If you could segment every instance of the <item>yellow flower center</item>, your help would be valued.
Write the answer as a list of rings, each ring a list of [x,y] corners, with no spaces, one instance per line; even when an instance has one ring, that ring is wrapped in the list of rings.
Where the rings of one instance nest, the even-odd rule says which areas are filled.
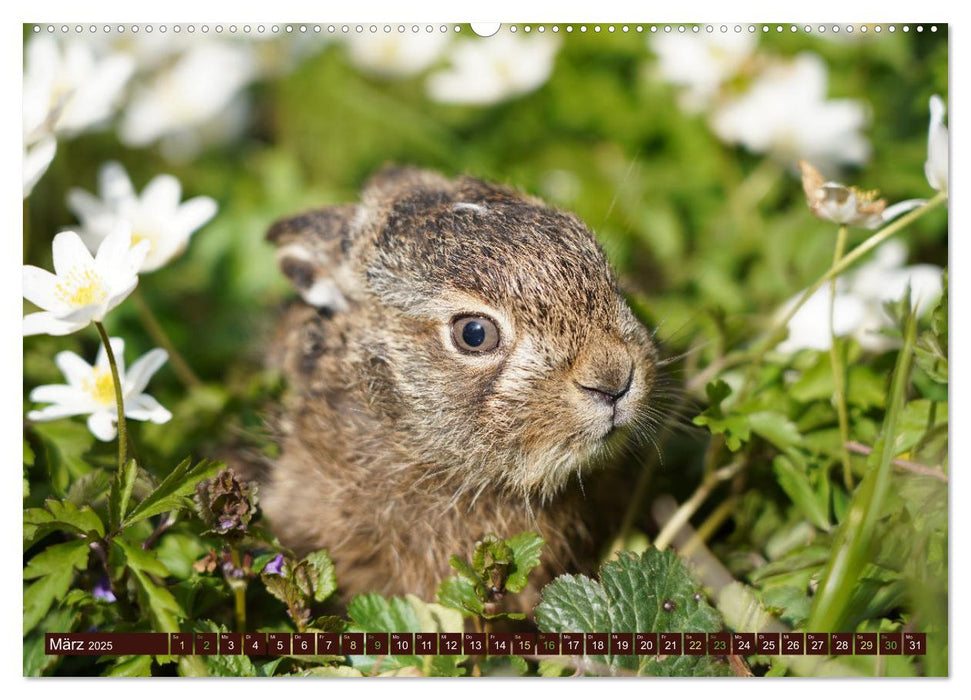
[[[56,285],[55,292],[60,299],[72,307],[81,307],[101,303],[108,297],[102,278],[94,271],[88,268],[74,268]]]
[[[110,369],[104,369],[94,368],[92,378],[83,380],[82,385],[82,389],[88,393],[97,403],[104,405],[113,405],[115,401],[114,384]]]
[[[154,237],[150,234],[137,231],[133,231],[131,239],[131,247],[133,247],[140,243],[141,241],[145,240],[149,241],[149,249],[151,250],[154,246]]]

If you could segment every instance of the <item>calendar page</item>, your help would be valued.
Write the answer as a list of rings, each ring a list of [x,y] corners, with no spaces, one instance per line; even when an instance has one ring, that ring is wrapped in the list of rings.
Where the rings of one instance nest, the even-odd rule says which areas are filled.
[[[22,25],[23,561],[23,676],[436,677],[936,677],[949,675],[948,25],[944,23],[661,23],[251,22],[35,22]]]

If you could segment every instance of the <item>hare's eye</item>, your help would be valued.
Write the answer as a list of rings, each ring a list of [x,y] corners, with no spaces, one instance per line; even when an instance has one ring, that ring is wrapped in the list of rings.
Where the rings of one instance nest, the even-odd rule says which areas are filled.
[[[499,332],[494,322],[488,318],[473,316],[465,316],[455,319],[452,323],[452,341],[461,350],[472,353],[485,353],[493,350],[499,345]]]

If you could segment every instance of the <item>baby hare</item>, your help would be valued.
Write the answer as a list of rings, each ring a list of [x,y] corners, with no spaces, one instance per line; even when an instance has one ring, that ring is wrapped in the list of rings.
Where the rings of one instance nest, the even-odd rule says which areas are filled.
[[[503,538],[534,529],[546,540],[543,563],[533,580],[536,585],[563,571],[583,571],[594,567],[605,524],[615,520],[621,506],[606,507],[595,491],[604,491],[622,505],[627,485],[603,479],[609,472],[594,468],[611,444],[644,422],[658,356],[649,333],[626,305],[600,246],[578,218],[512,189],[465,176],[452,180],[416,168],[391,168],[368,181],[359,204],[328,207],[279,221],[269,231],[281,269],[303,299],[282,317],[270,359],[287,378],[291,393],[277,423],[282,453],[261,486],[261,503],[280,541],[300,552],[326,547],[335,562],[342,592],[415,593],[432,600],[438,583],[449,574],[449,555],[469,555],[476,541],[491,532]]]

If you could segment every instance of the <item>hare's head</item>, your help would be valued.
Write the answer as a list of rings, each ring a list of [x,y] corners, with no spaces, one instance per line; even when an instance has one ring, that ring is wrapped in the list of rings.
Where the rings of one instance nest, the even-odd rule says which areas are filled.
[[[390,440],[405,441],[416,463],[454,474],[473,492],[491,484],[547,500],[592,457],[603,452],[618,429],[641,425],[655,376],[656,352],[648,333],[623,300],[601,248],[579,219],[513,190],[468,177],[450,181],[427,171],[393,168],[370,180],[359,204],[322,209],[277,223],[268,236],[278,245],[279,264],[306,302],[327,314],[346,315],[341,327],[344,376],[334,381],[356,397],[348,410],[372,412],[381,416]]]

